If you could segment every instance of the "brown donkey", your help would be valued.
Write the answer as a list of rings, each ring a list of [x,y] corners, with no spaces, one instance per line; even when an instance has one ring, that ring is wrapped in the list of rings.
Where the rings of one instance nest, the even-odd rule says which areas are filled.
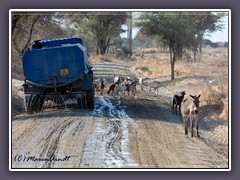
[[[199,110],[199,103],[200,103],[199,99],[201,95],[199,94],[197,97],[196,95],[194,96],[190,95],[190,97],[183,100],[181,106],[181,111],[183,118],[184,125],[185,127],[185,134],[188,134],[188,119],[190,120],[191,136],[192,138],[193,136],[193,120],[195,119],[196,128],[197,132],[197,136],[200,137],[199,134],[198,128]]]

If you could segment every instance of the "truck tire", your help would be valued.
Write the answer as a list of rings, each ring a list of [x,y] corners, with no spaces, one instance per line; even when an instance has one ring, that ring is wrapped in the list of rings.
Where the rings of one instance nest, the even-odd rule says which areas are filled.
[[[86,100],[84,95],[81,95],[81,97],[78,97],[77,100],[77,108],[81,109],[85,109],[86,107]]]
[[[90,90],[92,91],[87,91],[86,95],[87,105],[88,110],[89,109],[93,109],[94,107],[94,90]]]

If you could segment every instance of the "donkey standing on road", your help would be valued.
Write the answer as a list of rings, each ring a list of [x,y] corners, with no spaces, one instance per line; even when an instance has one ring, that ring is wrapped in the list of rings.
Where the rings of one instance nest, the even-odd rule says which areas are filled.
[[[197,136],[200,137],[199,135],[198,128],[199,110],[199,103],[200,103],[199,99],[201,95],[199,94],[198,96],[194,95],[195,96],[190,95],[190,98],[188,98],[184,99],[181,105],[181,110],[183,118],[183,120],[185,128],[185,134],[188,134],[188,119],[190,119],[191,137],[193,137],[193,120],[195,119],[196,128],[197,132]]]
[[[179,116],[181,116],[181,104],[184,98],[185,93],[186,95],[185,91],[181,91],[183,92],[180,92],[180,95],[176,94],[173,95],[172,108],[172,112],[174,115],[174,109],[175,109],[175,113],[177,116],[177,106],[179,106]],[[175,104],[175,108],[174,107]]]

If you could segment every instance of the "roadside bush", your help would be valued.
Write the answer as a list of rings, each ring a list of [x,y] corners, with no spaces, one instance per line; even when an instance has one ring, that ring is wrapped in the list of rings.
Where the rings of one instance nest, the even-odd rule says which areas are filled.
[[[226,113],[226,105],[227,93],[222,85],[215,85],[217,86],[210,87],[209,92],[205,99],[206,103],[208,106],[210,111],[213,111],[217,113],[218,114],[222,113],[224,110]]]

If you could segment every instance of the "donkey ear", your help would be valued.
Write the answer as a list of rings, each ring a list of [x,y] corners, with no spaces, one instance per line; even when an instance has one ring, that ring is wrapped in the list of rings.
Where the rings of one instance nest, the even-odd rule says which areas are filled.
[[[200,95],[199,93],[198,98],[200,98],[201,94]]]
[[[194,101],[194,96],[190,94],[189,94],[191,102],[192,101]]]
[[[194,96],[190,94],[189,94],[191,98],[195,99],[194,98],[196,97]]]

